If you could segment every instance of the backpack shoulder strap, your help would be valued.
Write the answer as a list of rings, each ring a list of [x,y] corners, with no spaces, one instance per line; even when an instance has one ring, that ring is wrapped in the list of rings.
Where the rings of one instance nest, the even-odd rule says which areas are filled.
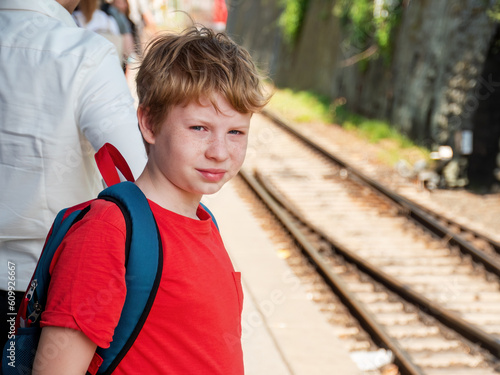
[[[140,332],[148,316],[157,293],[161,278],[163,265],[163,254],[161,240],[157,225],[147,199],[142,192],[134,183],[126,181],[109,187],[100,193],[98,198],[114,202],[123,212],[127,227],[126,254],[126,282],[127,292],[122,314],[114,333],[113,340],[109,348],[105,349],[98,348],[97,353],[103,358],[103,362],[99,370],[98,374],[111,374],[129,350]]]
[[[4,346],[2,357],[0,374],[13,375],[21,373],[31,373],[33,363],[37,348],[41,330],[40,325],[40,317],[46,306],[47,296],[50,281],[51,277],[50,272],[50,267],[55,253],[67,232],[71,226],[83,217],[88,210],[91,201],[60,211],[55,219],[48,235],[29,285],[17,314],[16,321],[16,333]],[[16,353],[16,363],[14,367],[6,360],[10,352],[9,345],[14,345]]]
[[[39,319],[42,312],[46,305],[48,288],[51,279],[50,272],[50,266],[56,251],[70,227],[83,216],[85,209],[81,209],[73,210],[73,208],[68,208],[60,211],[56,217],[51,228],[29,285],[19,309],[17,325],[23,328],[33,326],[39,327],[40,322]]]

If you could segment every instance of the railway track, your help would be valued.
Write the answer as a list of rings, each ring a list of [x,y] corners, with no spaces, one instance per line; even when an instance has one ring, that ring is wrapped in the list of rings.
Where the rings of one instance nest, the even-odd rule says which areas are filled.
[[[331,266],[335,275],[344,277],[343,283],[357,291],[354,300],[360,300],[362,305],[380,309],[378,317],[373,318],[391,338],[396,340],[396,344],[388,344],[378,336],[376,340],[396,354],[404,353],[396,360],[404,373],[452,374],[489,374],[495,371],[496,360],[476,349],[473,343],[477,343],[498,358],[500,354],[500,296],[497,274],[489,264],[478,265],[482,258],[491,258],[493,266],[498,260],[494,246],[485,238],[479,238],[491,254],[484,253],[462,238],[465,228],[457,229],[457,223],[448,223],[429,212],[424,213],[446,230],[445,235],[421,227],[420,218],[416,220],[407,203],[397,203],[378,189],[374,190],[353,168],[342,162],[333,164],[332,159],[323,152],[314,151],[301,140],[277,127],[262,124],[253,129],[255,136],[250,141],[250,153],[244,168],[258,170],[268,186],[280,196],[282,203],[292,207],[290,215],[318,239],[312,241],[321,245],[311,247],[329,248],[322,273]],[[456,243],[457,238],[482,255],[478,258]],[[456,335],[450,331],[458,331],[467,340],[446,338]],[[414,325],[420,326],[420,333],[409,333]],[[354,276],[353,269],[362,271],[364,276]],[[332,262],[339,256],[346,265]],[[327,282],[338,292],[337,283]],[[363,316],[363,312],[356,312],[356,317]],[[435,338],[445,331],[444,338]],[[407,359],[410,369],[404,367]],[[427,325],[431,320],[435,321],[432,326]],[[479,241],[476,233],[473,239]],[[412,363],[417,369],[411,370]]]
[[[445,239],[451,243],[449,245],[458,247],[463,253],[472,257],[478,262],[484,265],[491,272],[500,277],[500,242],[497,241],[448,217],[437,213],[413,201],[398,194],[379,182],[369,177],[365,174],[347,163],[338,156],[328,151],[289,125],[273,112],[266,111],[266,116],[279,126],[299,139],[314,150],[342,168],[346,176],[350,174],[355,179],[363,183],[398,205],[401,209],[405,210],[407,215],[424,227],[429,231],[439,238]]]

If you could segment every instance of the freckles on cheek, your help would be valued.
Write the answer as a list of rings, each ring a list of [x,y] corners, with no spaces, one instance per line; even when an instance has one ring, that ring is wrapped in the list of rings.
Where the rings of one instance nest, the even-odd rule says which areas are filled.
[[[237,160],[244,159],[246,154],[247,148],[247,144],[246,142],[244,143],[240,143],[233,145],[232,149],[231,150],[231,156],[232,154],[234,160]]]
[[[246,147],[245,149],[241,150],[237,157],[234,159],[238,170],[240,169],[244,162],[246,155]]]
[[[183,136],[185,137],[180,137],[175,140],[174,145],[174,146],[178,148],[184,152],[186,152],[186,150],[191,150],[194,152],[200,152],[204,149],[203,142],[200,142],[200,141],[188,136]]]

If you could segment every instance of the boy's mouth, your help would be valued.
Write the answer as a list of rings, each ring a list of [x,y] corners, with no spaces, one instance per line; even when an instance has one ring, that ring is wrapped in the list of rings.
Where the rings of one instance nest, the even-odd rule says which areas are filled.
[[[197,169],[200,174],[207,180],[211,182],[218,182],[223,179],[226,173],[226,170],[220,169]]]

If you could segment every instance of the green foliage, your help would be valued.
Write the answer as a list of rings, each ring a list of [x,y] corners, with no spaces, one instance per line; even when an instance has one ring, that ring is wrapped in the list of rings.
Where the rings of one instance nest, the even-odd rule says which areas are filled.
[[[345,121],[342,125],[345,128],[349,130],[355,130],[359,135],[373,143],[378,143],[383,140],[387,139],[391,139],[397,142],[400,147],[407,148],[412,146],[412,142],[406,137],[398,132],[395,128],[390,126],[387,122],[374,119],[368,119],[354,114],[350,119]]]
[[[352,2],[349,9],[349,17],[351,21],[352,25],[351,31],[354,45],[359,46],[365,46],[369,43],[370,35],[373,33],[374,27],[372,20],[373,10],[373,0],[358,0]]]
[[[367,118],[353,113],[347,110],[345,99],[338,99],[333,102],[327,97],[306,91],[300,91],[296,92],[290,89],[276,89],[268,107],[278,112],[285,118],[305,126],[309,123],[339,124],[345,129],[372,143],[379,145],[381,150],[378,157],[382,162],[392,165],[402,159],[406,160],[411,163],[421,159],[428,159],[429,150],[415,145],[411,140],[385,121]]]
[[[490,9],[487,10],[487,14],[492,20],[496,22],[500,22],[500,0],[495,0]]]
[[[334,13],[340,20],[347,32],[349,36],[347,41],[349,45],[355,49],[362,50],[367,49],[370,45],[374,44],[378,46],[379,50],[386,60],[389,60],[392,52],[392,47],[394,32],[400,22],[402,11],[402,0],[339,0],[334,7]]]
[[[288,43],[293,46],[297,40],[303,23],[309,2],[309,0],[280,0],[281,4],[284,8],[279,20],[279,24],[283,32],[285,38]]]
[[[370,119],[348,111],[345,104],[345,98],[334,100],[332,111],[335,122],[347,130],[370,142],[380,146],[380,150],[377,156],[380,161],[389,165],[393,165],[401,160],[405,160],[411,164],[419,160],[425,160],[430,163],[430,151],[423,147],[417,145],[405,135],[401,133],[392,125],[386,121],[374,119]]]
[[[281,89],[275,91],[270,103],[269,104],[270,107],[285,115],[289,119],[298,123],[317,122],[330,123],[334,120],[330,108],[330,102],[329,98],[311,92],[305,91],[294,92],[290,89]]]
[[[350,112],[346,109],[345,104],[341,104],[334,107],[333,111],[335,122],[339,124],[345,129],[354,133],[372,143],[382,146],[378,156],[379,160],[388,164],[392,165],[402,159],[412,163],[422,159],[429,161],[430,151],[417,145],[405,135],[400,133],[394,126],[385,121],[367,118]]]
[[[356,49],[360,51],[367,48],[372,44],[376,44],[384,57],[388,60],[392,52],[391,49],[394,31],[399,24],[401,18],[402,0],[338,0],[335,5],[333,10],[349,34],[349,44]],[[284,9],[279,20],[279,24],[283,32],[284,37],[288,44],[292,46],[296,43],[301,31],[310,0],[279,0]]]
[[[402,12],[400,7],[396,7],[384,14],[385,15],[374,19],[376,27],[375,36],[378,47],[384,52],[386,58],[392,51],[393,33],[395,29],[396,29],[400,22]]]

